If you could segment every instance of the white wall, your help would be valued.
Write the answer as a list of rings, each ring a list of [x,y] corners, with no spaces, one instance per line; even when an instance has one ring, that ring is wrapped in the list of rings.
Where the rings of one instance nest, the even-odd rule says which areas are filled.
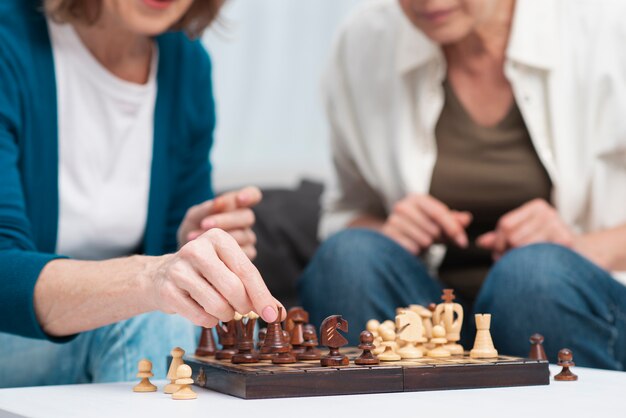
[[[203,39],[214,61],[214,80],[218,117],[215,147],[211,156],[214,166],[214,183],[217,190],[248,184],[267,186],[287,186],[295,184],[302,177],[321,179],[327,178],[330,166],[325,121],[320,99],[320,76],[326,64],[337,27],[353,6],[365,0],[229,0],[222,14],[223,23],[210,30]]]

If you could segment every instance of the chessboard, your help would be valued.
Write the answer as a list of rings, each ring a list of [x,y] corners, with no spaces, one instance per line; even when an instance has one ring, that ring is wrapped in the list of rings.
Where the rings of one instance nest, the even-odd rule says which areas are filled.
[[[321,367],[319,361],[301,361],[291,364],[277,365],[267,361],[251,364],[233,364],[227,360],[217,360],[213,357],[184,356],[184,362],[192,368],[194,385],[245,399],[254,399],[399,392],[480,388],[543,385],[549,385],[548,361],[505,356],[489,359],[473,359],[467,354],[440,359],[425,357],[419,359],[388,362],[382,362],[378,365],[366,366],[355,365],[353,361],[362,351],[354,347],[343,347],[340,352],[350,358],[349,366]]]

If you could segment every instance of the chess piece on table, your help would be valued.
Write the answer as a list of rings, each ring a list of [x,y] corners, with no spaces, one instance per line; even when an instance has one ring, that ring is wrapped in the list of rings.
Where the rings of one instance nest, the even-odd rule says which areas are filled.
[[[370,331],[366,330],[361,332],[360,337],[360,343],[358,347],[359,349],[363,350],[362,354],[354,360],[354,363],[358,365],[374,365],[379,364],[380,360],[371,352],[375,348],[373,343],[374,341],[374,336]]]
[[[309,320],[309,314],[302,307],[294,307],[289,310],[287,316],[286,323],[291,325],[287,329],[290,335],[290,343],[292,347],[292,352],[297,353],[302,353],[306,348],[303,346],[304,338],[303,334],[304,330],[304,326]]]
[[[287,364],[296,362],[295,356],[291,353],[289,345],[284,335],[280,319],[282,316],[282,307],[277,307],[278,313],[277,319],[273,322],[268,324],[267,331],[260,353],[265,353],[270,358],[274,364]],[[261,354],[259,358],[263,358]]]
[[[370,332],[374,337],[375,339],[378,335],[378,327],[380,326],[380,322],[378,320],[374,319],[370,319],[366,324],[366,330]]]
[[[477,331],[474,345],[470,353],[470,358],[498,358],[498,353],[493,344],[490,332],[491,314],[475,314],[475,318]]]
[[[240,320],[236,322],[237,338],[237,353],[232,356],[231,362],[235,364],[248,363],[257,363],[259,360],[259,355],[254,349],[254,330],[258,317],[258,315],[254,312],[250,312]]]
[[[321,352],[317,349],[318,343],[317,334],[314,327],[311,325],[306,325],[303,330],[303,335],[304,341],[301,345],[304,347],[304,351],[296,354],[296,358],[298,361],[309,360],[320,360],[321,356]]]
[[[563,367],[561,372],[554,376],[554,380],[559,381],[574,381],[578,380],[578,376],[571,371],[570,368],[576,365],[573,361],[573,354],[570,349],[564,348],[559,351],[558,356],[558,365]]]
[[[179,366],[177,370],[177,375],[176,384],[180,387],[177,391],[172,394],[172,399],[177,400],[187,400],[196,399],[197,395],[191,388],[191,386],[194,382],[192,378],[192,370],[190,366],[184,364]]]
[[[391,320],[385,320],[380,326],[386,327],[394,331],[395,333],[395,322]]]
[[[380,335],[383,340],[380,345],[384,350],[381,354],[377,354],[380,361],[397,361],[401,360],[401,356],[394,351],[398,348],[395,340],[396,338],[396,334],[394,330],[388,327],[381,327],[379,331]]]
[[[464,317],[463,308],[460,304],[453,302],[455,298],[453,289],[444,289],[442,297],[441,297],[444,302],[437,305],[433,315],[433,323],[443,325],[446,331],[446,338],[448,342],[445,347],[453,355],[462,355],[464,351],[463,347],[458,342],[461,338],[460,334]]]
[[[256,346],[257,350],[260,350],[261,348],[267,332],[267,328],[260,328],[257,335],[258,341],[257,339],[257,344]]]
[[[398,339],[406,344],[397,350],[397,354],[403,359],[412,359],[421,358],[423,354],[422,350],[416,346],[427,341],[423,336],[423,332],[421,319],[418,314],[410,310],[406,309],[396,316],[397,339]]]
[[[203,357],[214,356],[216,352],[216,347],[213,335],[213,328],[208,328],[202,327],[202,329],[199,343],[195,353],[196,356]]]
[[[445,337],[446,333],[445,328],[441,325],[435,325],[432,331],[434,337],[430,340],[435,346],[427,352],[426,356],[433,358],[443,358],[450,357],[451,353],[444,347],[448,340]]]
[[[232,356],[237,353],[236,346],[236,320],[234,319],[225,323],[220,322],[216,327],[219,342],[222,348],[215,353],[215,358],[219,360],[231,360]]]
[[[538,360],[547,360],[547,356],[543,347],[544,337],[540,334],[536,333],[531,336],[529,340],[531,344],[530,351],[528,357],[529,359]]]
[[[339,352],[339,348],[345,346],[348,342],[338,331],[348,332],[348,322],[339,315],[333,315],[326,318],[322,323],[320,327],[320,338],[321,344],[329,348],[329,353],[321,358],[320,363],[322,367],[335,366],[345,366],[349,364],[349,358]]]
[[[136,376],[137,377],[142,379],[137,385],[133,387],[133,392],[155,392],[158,388],[150,382],[149,378],[154,376],[152,372],[152,362],[146,359],[141,359],[138,364],[138,372]]]
[[[178,390],[179,386],[175,382],[177,378],[176,371],[180,365],[185,364],[182,358],[185,353],[183,349],[179,347],[175,347],[171,352],[172,360],[166,377],[171,381],[164,388],[164,393],[171,394]]]

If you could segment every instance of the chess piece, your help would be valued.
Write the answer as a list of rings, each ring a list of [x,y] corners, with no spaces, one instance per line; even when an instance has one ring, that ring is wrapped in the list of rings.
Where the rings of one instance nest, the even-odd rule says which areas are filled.
[[[329,348],[329,353],[321,358],[320,363],[322,367],[333,366],[345,366],[349,364],[348,357],[339,353],[339,348],[347,344],[348,342],[338,331],[348,332],[348,322],[339,315],[333,315],[326,318],[322,323],[320,328],[321,344]]]
[[[259,355],[254,349],[254,330],[258,317],[258,315],[254,312],[250,312],[240,320],[236,322],[237,342],[237,353],[231,357],[231,362],[235,364],[248,363],[257,363],[259,360]]]
[[[257,350],[260,350],[261,348],[267,332],[267,328],[260,328],[257,335],[258,339],[256,347],[257,347]]]
[[[231,360],[233,355],[237,353],[236,346],[236,320],[234,319],[225,323],[221,322],[216,326],[219,342],[222,348],[216,352],[215,357],[218,360]]]
[[[291,336],[289,341],[292,347],[292,352],[297,353],[304,352],[305,348],[303,345],[304,339],[303,332],[304,326],[309,320],[309,314],[302,307],[293,307],[288,311],[286,323],[291,325],[285,327]]]
[[[379,328],[379,333],[383,340],[380,345],[384,350],[378,357],[380,361],[397,361],[401,360],[401,356],[395,352],[397,345],[395,341],[396,335],[395,331],[388,327],[384,327]]]
[[[196,381],[199,386],[204,387],[205,387],[206,383],[207,383],[207,379],[205,371],[203,367],[201,367],[198,374]]]
[[[547,360],[547,356],[543,347],[544,338],[541,334],[535,333],[530,338],[531,348],[529,353],[528,358],[534,360]]]
[[[362,354],[354,360],[354,363],[358,365],[374,365],[379,364],[380,360],[371,352],[375,348],[373,343],[374,341],[374,336],[370,331],[366,330],[361,332],[360,337],[360,343],[358,348],[363,350]]]
[[[291,353],[289,345],[284,335],[280,320],[282,316],[282,307],[277,307],[278,313],[277,319],[273,322],[268,324],[267,331],[261,351],[267,354],[274,364],[287,364],[296,362],[295,356]]]
[[[490,328],[491,314],[475,314],[475,318],[477,331],[474,345],[470,353],[470,358],[498,358],[498,353],[494,346],[490,333]]]
[[[192,370],[190,366],[184,364],[179,366],[177,370],[177,375],[176,384],[180,387],[177,391],[172,394],[172,399],[177,400],[187,400],[196,399],[197,395],[191,388],[191,386],[194,382],[192,378]]]
[[[374,319],[370,319],[366,324],[366,330],[370,332],[374,337],[374,338],[378,337],[378,327],[380,326],[380,322],[378,320]]]
[[[435,325],[432,330],[433,336],[431,342],[436,346],[429,350],[426,355],[432,358],[443,358],[450,357],[451,353],[444,347],[448,340],[445,337],[446,333],[445,328],[441,325]]]
[[[149,378],[154,376],[152,372],[152,362],[146,359],[141,359],[138,364],[138,372],[136,376],[137,377],[142,379],[137,385],[133,387],[133,392],[155,392],[158,388],[150,382]]]
[[[448,342],[445,347],[453,355],[463,355],[464,351],[463,347],[458,342],[461,338],[460,334],[464,316],[462,305],[453,302],[455,298],[453,289],[444,289],[442,297],[441,297],[444,302],[437,305],[433,314],[433,323],[443,325],[446,331],[446,338]]]
[[[306,325],[303,329],[303,335],[304,341],[301,345],[304,347],[304,351],[296,354],[296,358],[298,361],[311,360],[320,360],[321,356],[321,352],[317,349],[318,343],[317,335],[315,329],[312,325]]]
[[[202,327],[202,329],[199,343],[195,353],[196,356],[203,357],[214,356],[216,352],[216,347],[213,335],[213,328],[208,328]]]
[[[416,346],[417,344],[427,342],[423,335],[422,322],[420,317],[413,311],[406,309],[396,316],[396,328],[398,331],[397,338],[406,344],[397,350],[397,354],[403,359],[412,359],[421,358],[423,354],[422,350]]]
[[[578,376],[571,371],[570,368],[576,365],[573,361],[573,354],[570,349],[564,348],[559,351],[558,356],[558,365],[563,367],[561,372],[554,376],[554,380],[559,381],[574,381],[578,380]]]
[[[395,322],[391,320],[385,320],[381,325],[381,326],[386,327],[394,331],[395,333]]]
[[[175,347],[171,352],[172,360],[166,377],[170,380],[170,383],[166,385],[164,389],[164,393],[171,394],[178,390],[179,386],[175,382],[177,378],[176,371],[180,365],[185,364],[182,358],[185,353],[183,349],[179,347]]]

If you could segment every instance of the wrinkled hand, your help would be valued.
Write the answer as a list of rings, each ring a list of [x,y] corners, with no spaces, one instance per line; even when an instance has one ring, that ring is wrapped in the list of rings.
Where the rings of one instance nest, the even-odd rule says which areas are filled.
[[[460,212],[449,209],[446,205],[431,196],[414,194],[408,196],[395,204],[393,210],[382,227],[381,232],[398,243],[411,253],[417,255],[435,243],[447,239],[460,247],[467,247],[468,239],[465,230],[472,220],[471,214],[467,212]]]
[[[199,326],[212,327],[216,325],[218,320],[229,321],[234,317],[236,311],[240,313],[256,312],[267,322],[273,322],[277,316],[277,307],[282,305],[271,295],[258,271],[231,235],[219,229],[213,228],[183,246],[177,253],[156,258],[156,263],[152,272],[151,291],[146,292],[153,300],[154,308],[164,312],[180,314]]]
[[[479,236],[476,241],[477,245],[492,252],[493,257],[496,261],[509,249],[516,248],[535,243],[544,242],[554,243],[570,247],[574,241],[574,235],[570,229],[562,220],[554,207],[542,199],[535,199],[508,213],[501,217],[497,224],[496,229]]]
[[[219,228],[229,233],[237,242],[246,255],[251,259],[256,258],[256,236],[252,229],[255,222],[255,215],[251,208],[260,202],[262,198],[262,192],[257,187],[247,187],[238,191],[230,192],[192,207],[188,210],[178,231],[178,241],[180,247],[193,240],[207,231],[214,228]]]

